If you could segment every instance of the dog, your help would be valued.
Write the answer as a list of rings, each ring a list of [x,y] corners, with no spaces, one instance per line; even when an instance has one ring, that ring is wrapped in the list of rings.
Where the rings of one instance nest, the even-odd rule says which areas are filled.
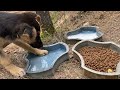
[[[40,37],[40,16],[34,13],[30,12],[18,13],[0,12],[0,64],[8,71],[13,75],[17,77],[21,77],[25,75],[26,74],[24,70],[24,69],[21,68],[13,64],[12,64],[11,60],[7,57],[3,51],[3,48],[8,44],[13,43],[21,47],[29,52],[33,53],[37,55],[44,55],[48,54],[48,51],[46,50],[39,49],[43,47],[43,44]]]

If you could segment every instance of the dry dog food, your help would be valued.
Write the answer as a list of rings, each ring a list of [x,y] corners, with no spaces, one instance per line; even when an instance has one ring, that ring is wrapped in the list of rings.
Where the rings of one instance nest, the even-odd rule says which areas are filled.
[[[86,47],[82,47],[79,51],[79,52],[83,57],[85,62],[85,66],[96,71],[105,72],[109,72],[107,73],[114,72],[115,72],[117,64],[120,60],[120,54],[118,52],[114,51],[113,50],[109,48],[105,48],[97,46],[96,47],[84,46]]]

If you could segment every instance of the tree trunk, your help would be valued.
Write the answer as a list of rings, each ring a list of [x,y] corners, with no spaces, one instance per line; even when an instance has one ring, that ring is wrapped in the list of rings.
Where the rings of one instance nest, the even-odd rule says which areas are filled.
[[[54,29],[53,23],[51,19],[49,11],[36,11],[37,14],[40,15],[41,19],[40,23],[41,27],[41,28],[43,32],[46,31],[51,34],[53,34],[55,31],[55,27]]]

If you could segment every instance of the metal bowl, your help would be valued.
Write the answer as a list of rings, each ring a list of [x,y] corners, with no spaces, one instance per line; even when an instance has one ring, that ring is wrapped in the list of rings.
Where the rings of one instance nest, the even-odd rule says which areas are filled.
[[[113,42],[101,42],[90,40],[85,40],[81,41],[75,44],[72,49],[74,56],[74,58],[80,61],[80,65],[84,71],[84,75],[90,78],[97,79],[118,79],[120,75],[120,70],[119,70],[115,72],[109,73],[96,71],[89,68],[85,66],[84,59],[82,55],[76,50],[78,50],[83,47],[86,46],[99,46],[109,48],[113,50],[118,52],[119,54],[120,52],[120,46],[116,44]]]
[[[49,53],[47,55],[43,56],[38,56],[31,53],[28,54],[26,58],[27,64],[26,68],[26,72],[28,75],[33,77],[34,78],[40,78],[44,76],[46,76],[53,75],[55,71],[62,62],[64,62],[64,61],[69,59],[69,57],[68,53],[69,49],[68,45],[62,42],[58,42],[58,43],[50,45],[44,46],[43,49],[48,50]]]

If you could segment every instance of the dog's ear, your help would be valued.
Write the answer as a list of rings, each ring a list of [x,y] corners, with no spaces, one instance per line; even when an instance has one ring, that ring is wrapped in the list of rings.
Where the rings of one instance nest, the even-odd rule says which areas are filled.
[[[39,15],[38,14],[35,18],[37,22],[38,21],[40,24],[41,19]]]

